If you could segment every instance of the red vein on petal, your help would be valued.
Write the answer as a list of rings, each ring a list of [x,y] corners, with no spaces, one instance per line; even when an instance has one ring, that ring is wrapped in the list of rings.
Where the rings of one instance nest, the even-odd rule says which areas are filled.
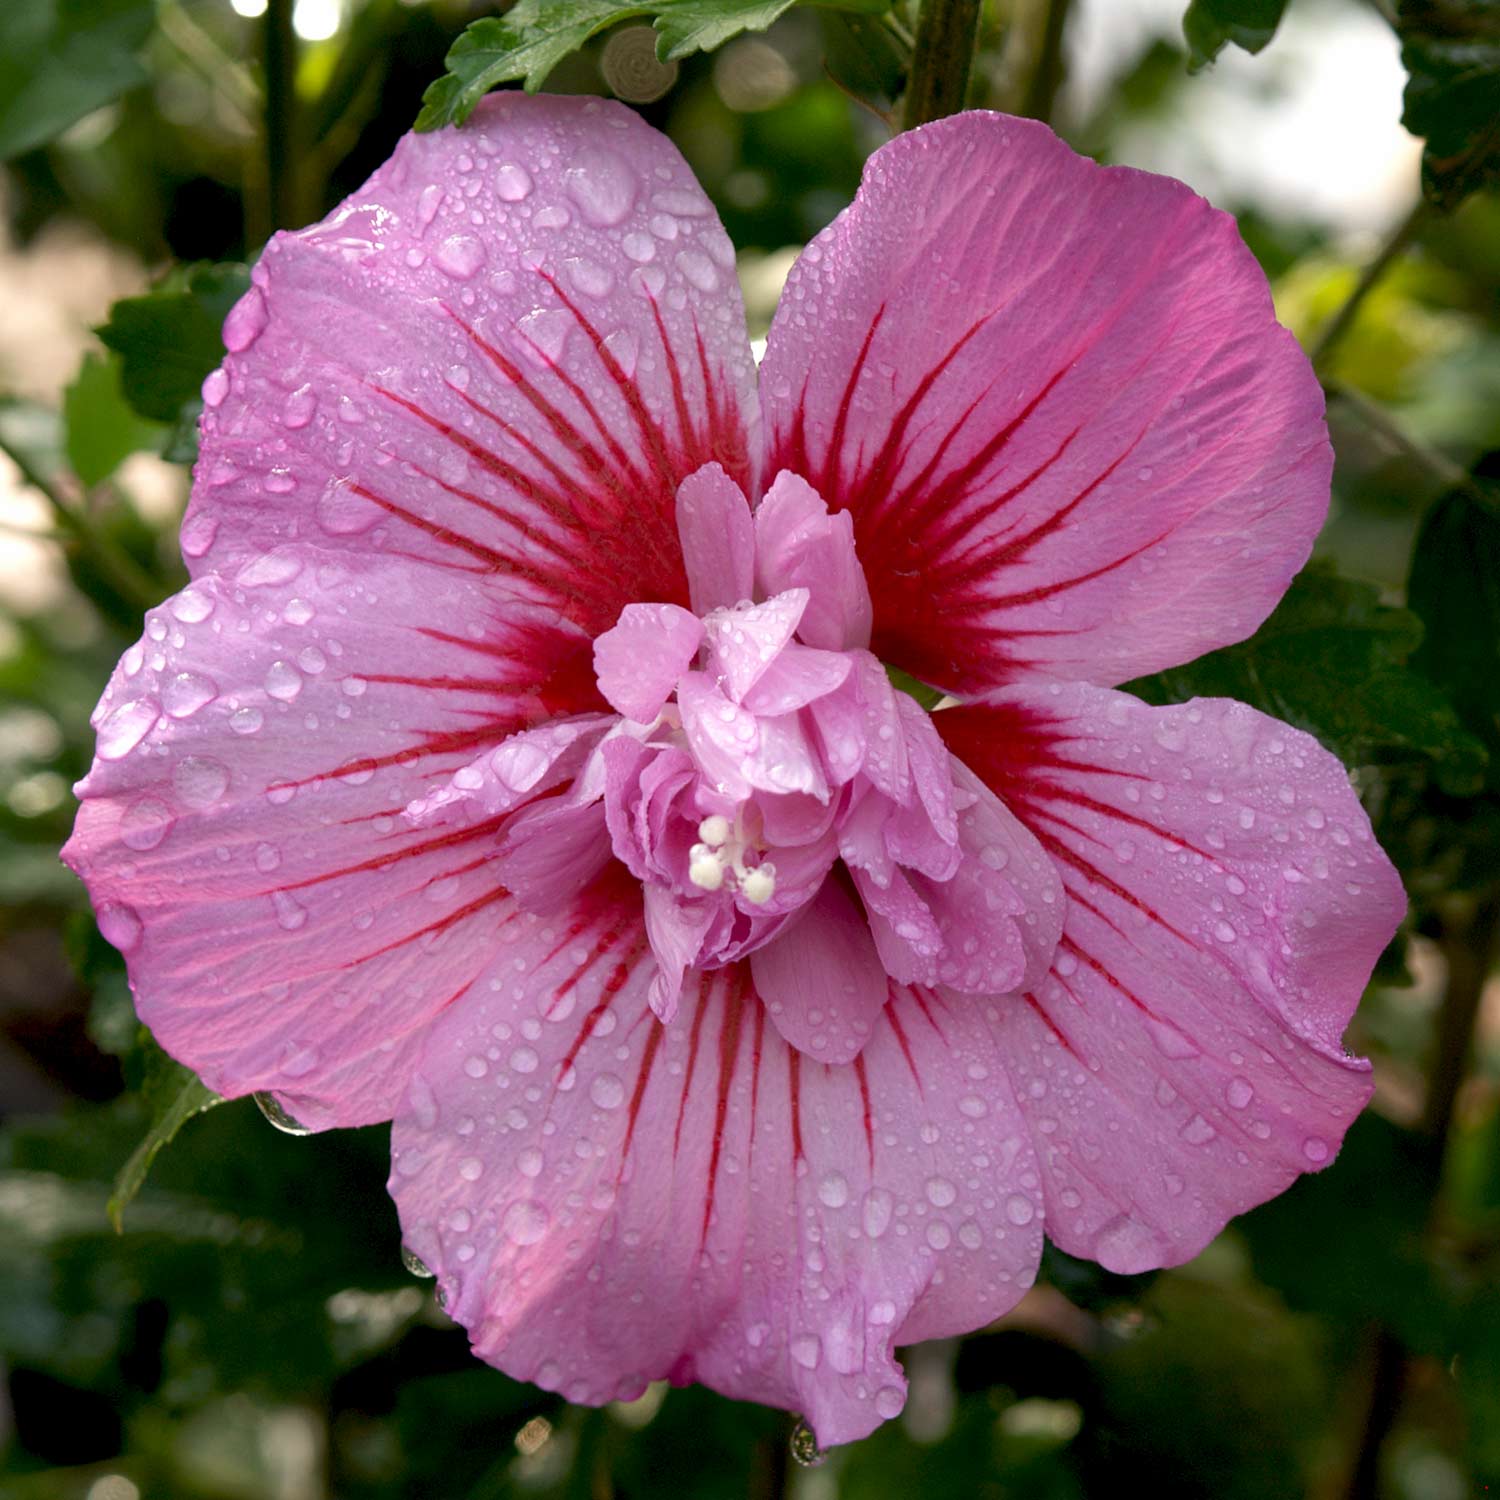
[[[643,1048],[641,1061],[636,1081],[627,1109],[627,1125],[623,1140],[620,1166],[622,1174],[629,1153],[643,1099],[660,1045],[666,1033],[666,1029],[647,1009],[643,1014],[649,1017],[652,1023]]]
[[[862,1100],[863,1124],[867,1142],[869,1167],[873,1176],[875,1146],[873,1128],[873,1116],[871,1098],[865,1059],[862,1052],[854,1058],[854,1068]]]
[[[806,1159],[801,1129],[800,1078],[801,1054],[796,1048],[783,1042],[788,1058],[789,1113],[790,1117],[792,1152],[792,1163],[794,1170],[797,1163]]]
[[[716,1191],[717,1177],[722,1153],[732,1080],[737,1070],[741,1030],[747,993],[747,982],[741,973],[737,983],[727,982],[721,985],[721,991],[728,991],[721,1006],[722,1016],[720,1028],[719,1065],[715,1119],[706,1183],[699,1249],[705,1244]]]
[[[876,333],[885,315],[886,308],[882,303],[873,316],[847,379],[824,455],[824,459],[817,485],[819,492],[832,507],[843,508],[842,493],[843,446],[855,390],[867,360]]]
[[[920,1092],[925,1095],[925,1090],[911,1050],[909,1042],[893,1005],[888,1003],[883,1012],[895,1035],[899,1046]]]
[[[710,1007],[709,999],[704,993],[704,987],[700,981],[697,1009],[694,1016],[690,1034],[688,1063],[684,1073],[679,1109],[675,1126],[673,1144],[674,1157],[678,1150],[690,1091],[696,1067],[702,1029]]]
[[[1065,1049],[1076,1058],[1081,1057],[1067,1036],[1033,993],[1025,992],[1021,997],[1039,1017],[1043,1023]]]

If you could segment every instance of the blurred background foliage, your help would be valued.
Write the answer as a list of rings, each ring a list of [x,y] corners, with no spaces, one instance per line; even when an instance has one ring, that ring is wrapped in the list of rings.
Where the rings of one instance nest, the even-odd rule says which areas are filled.
[[[908,1350],[912,1397],[904,1417],[815,1467],[790,1418],[685,1389],[598,1412],[570,1408],[471,1360],[463,1336],[401,1263],[383,1129],[293,1140],[243,1102],[219,1107],[139,1031],[118,957],[97,932],[80,888],[55,859],[92,746],[87,714],[146,607],[183,581],[176,543],[203,377],[219,361],[219,325],[271,229],[316,218],[365,179],[419,112],[461,112],[463,88],[550,69],[550,89],[618,93],[674,137],[713,197],[738,248],[753,332],[763,333],[794,252],[851,198],[863,159],[897,124],[919,16],[914,3],[526,0],[506,14],[460,0],[10,0],[0,10],[0,792],[0,1495],[28,1500],[389,1500],[395,1497],[983,1496],[1067,1500],[1135,1487],[1160,1497],[1458,1500],[1500,1487],[1500,718],[1500,4],[1478,0],[999,0],[983,5],[968,102],[1045,117],[1081,151],[1180,175],[1234,213],[1327,386],[1338,461],[1333,514],[1313,564],[1256,639],[1135,686],[1152,701],[1228,692],[1312,730],[1347,760],[1413,897],[1411,921],[1384,958],[1348,1040],[1376,1061],[1377,1098],[1333,1167],[1236,1223],[1193,1264],[1156,1276],[1122,1279],[1049,1250],[1038,1288],[1003,1322],[966,1340]]]

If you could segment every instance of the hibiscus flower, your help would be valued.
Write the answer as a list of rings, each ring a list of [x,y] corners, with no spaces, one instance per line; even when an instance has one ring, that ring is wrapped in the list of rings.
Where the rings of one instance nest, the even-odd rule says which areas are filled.
[[[464,128],[416,136],[322,224],[272,239],[224,328],[228,359],[206,382],[201,455],[181,539],[193,582],[149,616],[98,708],[98,752],[67,853],[128,965],[141,1017],[165,1047],[226,1096],[266,1091],[309,1129],[394,1119],[392,1187],[408,1246],[432,1269],[479,1356],[580,1403],[632,1397],[661,1376],[804,1412],[822,1442],[851,1441],[901,1410],[906,1386],[892,1346],[976,1329],[1008,1310],[1033,1282],[1043,1238],[1123,1272],[1184,1262],[1241,1212],[1330,1160],[1371,1086],[1340,1037],[1404,900],[1340,764],[1306,735],[1229,700],[1151,708],[1113,686],[1251,634],[1303,562],[1327,508],[1330,460],[1319,389],[1231,221],[1177,182],[1081,160],[1037,123],[969,113],[905,134],[872,155],[855,203],[808,246],[789,278],[756,379],[728,239],[675,148],[620,105],[511,94],[487,98]],[[955,696],[930,713],[885,668]]]

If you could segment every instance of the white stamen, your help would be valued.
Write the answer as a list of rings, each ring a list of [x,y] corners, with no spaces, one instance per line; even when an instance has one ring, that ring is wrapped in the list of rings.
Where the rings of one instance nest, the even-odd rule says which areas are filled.
[[[726,864],[722,857],[704,844],[694,844],[690,850],[689,879],[696,886],[706,891],[716,891],[723,887],[726,874]]]
[[[730,835],[731,827],[728,819],[722,815],[716,814],[703,818],[698,827],[699,838],[710,848],[716,849],[725,844]]]
[[[773,897],[775,887],[775,867],[769,863],[765,863],[741,875],[739,883],[740,893],[744,899],[754,905],[763,905]]]

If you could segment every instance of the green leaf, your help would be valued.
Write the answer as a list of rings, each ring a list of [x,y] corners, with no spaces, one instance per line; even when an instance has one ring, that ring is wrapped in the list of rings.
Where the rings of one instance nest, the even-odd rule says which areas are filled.
[[[622,4],[615,0],[521,0],[502,17],[487,17],[471,24],[453,45],[446,58],[447,73],[427,89],[415,128],[425,131],[464,122],[482,96],[503,83],[521,81],[528,92],[535,92],[558,63],[606,28],[632,18],[651,17],[658,34],[657,53],[664,62],[716,48],[743,31],[766,29],[799,0],[656,0],[652,3]],[[889,0],[819,0],[827,8],[875,14],[889,8]]]
[[[794,4],[794,0],[680,0],[676,3],[661,6],[654,24],[659,34],[658,51],[664,61],[680,59],[696,52],[713,50],[744,30],[765,30]]]
[[[150,1044],[154,1049],[148,1063],[142,1093],[151,1111],[151,1124],[147,1133],[116,1176],[106,1209],[116,1232],[123,1232],[123,1212],[139,1191],[158,1152],[174,1138],[187,1120],[223,1102],[190,1071]]]
[[[0,8],[0,159],[12,157],[47,142],[87,114],[148,80],[136,54],[148,37],[154,21],[154,0],[7,0]]]
[[[1447,691],[1469,728],[1494,749],[1500,750],[1500,506],[1463,491],[1455,491],[1438,500],[1428,511],[1415,543],[1408,589],[1409,603],[1426,625],[1425,637],[1412,662]]]
[[[1314,568],[1296,577],[1279,607],[1251,639],[1129,685],[1128,689],[1155,704],[1178,702],[1196,695],[1234,697],[1307,731],[1346,762],[1365,765],[1393,757],[1430,759],[1455,789],[1476,790],[1487,756],[1483,746],[1465,729],[1443,691],[1407,664],[1422,639],[1421,621],[1409,611],[1380,604],[1377,587]]]
[[[224,357],[221,329],[226,314],[249,286],[248,268],[237,264],[202,264],[183,269],[149,294],[116,302],[111,308],[109,321],[97,331],[104,344],[120,356],[121,386],[126,402],[142,417],[176,426],[195,418],[200,407],[202,382]]]
[[[1403,64],[1410,75],[1404,96],[1403,124],[1414,134],[1424,137],[1423,188],[1429,199],[1440,208],[1451,209],[1475,190],[1500,183],[1500,4],[1495,0],[1400,0],[1398,19]]]
[[[63,406],[66,452],[70,465],[86,488],[105,480],[129,454],[146,449],[159,449],[164,435],[161,424],[143,419],[125,399],[121,381],[121,359],[113,353],[104,357],[88,353],[74,381],[64,393]]]
[[[1233,43],[1249,53],[1257,53],[1265,47],[1275,34],[1289,0],[1191,0],[1183,20],[1183,31],[1190,50],[1189,70],[1196,71],[1212,62],[1227,43]]]

